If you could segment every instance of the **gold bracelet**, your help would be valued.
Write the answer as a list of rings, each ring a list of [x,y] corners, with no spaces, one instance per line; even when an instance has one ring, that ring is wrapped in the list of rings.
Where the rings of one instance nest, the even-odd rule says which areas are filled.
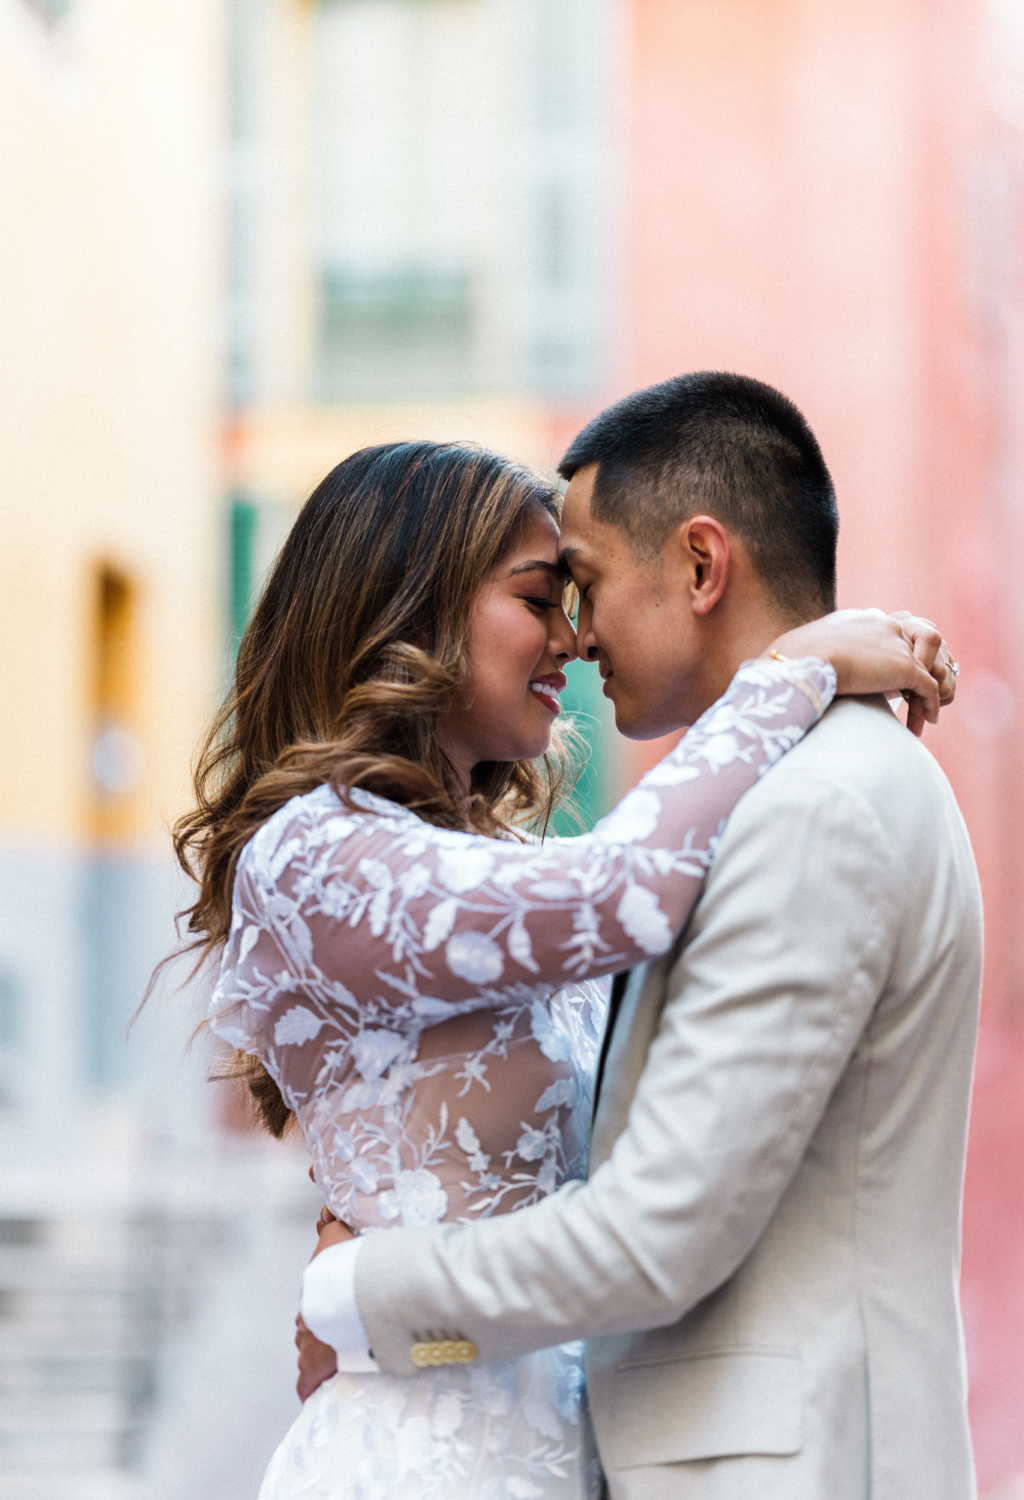
[[[815,712],[816,719],[821,717],[825,709],[825,703],[813,686],[806,678],[798,677],[786,677],[787,681],[807,698]],[[773,649],[768,654],[768,659],[774,660],[785,666],[793,665],[793,659]]]

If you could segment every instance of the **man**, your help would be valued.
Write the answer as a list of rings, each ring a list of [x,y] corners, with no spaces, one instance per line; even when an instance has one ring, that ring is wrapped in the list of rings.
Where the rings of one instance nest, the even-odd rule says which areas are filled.
[[[461,1356],[494,1361],[583,1336],[593,1429],[614,1500],[965,1500],[974,1493],[957,1291],[961,1188],[980,973],[980,899],[968,835],[937,765],[879,699],[836,702],[817,727],[745,796],[730,818],[687,932],[668,956],[616,980],[592,1138],[589,1176],[524,1211],[476,1224],[392,1230],[328,1248],[308,1268],[303,1313],[310,1328],[341,1351],[394,1374],[414,1374],[411,1347],[428,1335]],[[767,386],[731,375],[687,375],[628,398],[590,423],[566,453],[563,551],[580,593],[579,650],[598,662],[622,732],[647,739],[694,720],[723,690],[737,667],[789,627],[833,608],[837,518],[831,482],[814,437],[793,405]]]

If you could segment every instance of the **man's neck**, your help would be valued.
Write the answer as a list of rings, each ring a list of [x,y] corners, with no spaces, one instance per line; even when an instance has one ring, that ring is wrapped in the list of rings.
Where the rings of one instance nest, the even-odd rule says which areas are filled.
[[[701,688],[702,705],[694,716],[703,712],[723,694],[742,663],[766,653],[775,639],[804,622],[763,605],[732,612],[732,617],[720,618],[709,631],[704,658],[706,665]]]

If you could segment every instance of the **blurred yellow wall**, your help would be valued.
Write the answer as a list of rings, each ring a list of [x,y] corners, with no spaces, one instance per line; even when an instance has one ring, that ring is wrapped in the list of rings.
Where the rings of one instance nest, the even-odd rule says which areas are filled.
[[[183,807],[190,752],[218,687],[216,439],[220,307],[219,191],[223,49],[219,8],[202,0],[106,0],[72,9],[64,23],[49,23],[24,0],[5,0],[0,7],[0,187],[5,229],[0,236],[0,562],[0,827],[5,835],[74,842],[95,834],[98,791],[91,766],[99,714],[96,655],[99,570],[106,564],[129,580],[133,597],[131,724],[145,761],[137,789],[107,796],[102,828],[118,838],[150,835]]]
[[[172,867],[166,826],[187,806],[189,759],[223,682],[219,452],[222,327],[225,25],[221,7],[206,0],[70,0],[0,0],[0,784],[0,1123],[13,1149],[60,1161],[81,1134],[84,1104],[101,1096],[133,1097],[150,1124],[167,1132],[202,1129],[205,1090],[198,1065],[187,1100],[181,1058],[192,1021],[184,998],[151,1009],[128,1045],[125,1031],[154,963],[174,945],[172,914],[183,901]]]

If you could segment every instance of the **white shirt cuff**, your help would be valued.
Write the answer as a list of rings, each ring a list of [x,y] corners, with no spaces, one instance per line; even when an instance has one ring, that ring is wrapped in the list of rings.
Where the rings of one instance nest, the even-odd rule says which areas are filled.
[[[316,1338],[334,1348],[338,1357],[338,1371],[345,1373],[379,1372],[379,1367],[369,1351],[367,1336],[359,1316],[355,1293],[355,1264],[362,1241],[356,1239],[329,1247],[316,1256],[304,1270],[301,1303],[301,1313],[304,1323]]]

